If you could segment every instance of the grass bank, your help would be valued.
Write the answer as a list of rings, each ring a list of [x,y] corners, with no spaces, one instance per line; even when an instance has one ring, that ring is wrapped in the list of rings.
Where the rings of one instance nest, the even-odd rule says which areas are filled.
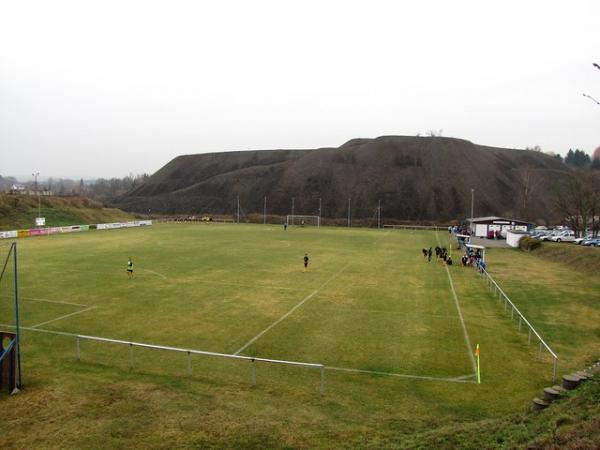
[[[588,247],[577,245],[564,243],[542,242],[541,246],[530,253],[533,255],[546,260],[564,264],[573,270],[596,274],[600,273],[600,248],[592,247]]]
[[[60,226],[132,220],[133,215],[114,208],[105,208],[102,203],[83,197],[49,197],[40,197],[39,204],[41,216],[46,218],[46,226]],[[10,230],[34,227],[35,219],[38,214],[38,198],[33,196],[0,194],[0,230]]]

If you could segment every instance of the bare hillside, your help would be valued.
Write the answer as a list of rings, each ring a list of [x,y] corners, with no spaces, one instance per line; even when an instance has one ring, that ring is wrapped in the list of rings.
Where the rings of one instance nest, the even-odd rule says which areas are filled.
[[[312,150],[272,150],[214,153],[180,156],[168,163],[139,187],[114,201],[115,206],[131,211],[173,213],[234,213],[239,195],[243,213],[262,212],[264,196],[268,197],[268,212],[274,214],[288,214],[294,197],[296,214],[318,214],[318,198],[322,198],[322,215],[326,217],[344,217],[350,197],[353,217],[372,218],[381,199],[384,217],[411,220],[460,218],[470,214],[471,188],[475,189],[475,215],[514,215],[529,219],[550,219],[553,184],[569,174],[569,168],[558,160],[539,152],[479,146],[467,141],[453,138],[385,136],[374,139],[354,139],[337,148],[324,148]]]

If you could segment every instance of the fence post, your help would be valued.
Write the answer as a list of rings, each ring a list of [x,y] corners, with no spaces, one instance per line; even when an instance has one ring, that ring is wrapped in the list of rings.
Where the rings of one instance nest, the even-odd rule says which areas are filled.
[[[511,307],[511,322],[514,318],[514,307]]]
[[[522,319],[521,321],[522,317],[520,315],[519,317],[519,326],[518,330],[520,333],[521,329],[521,325]]]
[[[76,355],[77,361],[80,361],[80,343],[79,336],[77,336],[76,339]]]
[[[191,354],[188,350],[187,354],[188,356],[188,376],[192,377],[192,367]]]
[[[538,357],[541,362],[542,358],[542,342],[540,339],[539,346],[539,350]]]
[[[134,367],[134,361],[133,348],[133,344],[131,343],[129,343],[130,355],[130,369],[133,369]]]
[[[325,377],[324,366],[321,366],[320,370],[321,374],[320,387],[320,391],[321,395],[323,395],[325,391]]]

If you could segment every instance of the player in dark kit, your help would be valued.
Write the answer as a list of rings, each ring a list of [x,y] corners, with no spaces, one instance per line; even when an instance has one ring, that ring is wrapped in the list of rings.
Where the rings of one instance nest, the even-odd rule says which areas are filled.
[[[306,272],[308,267],[309,259],[308,255],[305,253],[303,260],[304,260],[304,272]]]
[[[131,257],[128,258],[127,269],[127,273],[129,278],[134,278],[133,267],[133,263],[131,259]]]

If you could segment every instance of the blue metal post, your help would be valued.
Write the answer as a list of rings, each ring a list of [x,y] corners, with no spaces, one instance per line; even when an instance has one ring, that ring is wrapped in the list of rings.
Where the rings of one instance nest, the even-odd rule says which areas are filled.
[[[15,241],[12,245],[13,250],[14,262],[14,277],[15,299],[15,315],[16,337],[16,351],[17,365],[18,375],[17,388],[22,389],[21,361],[20,348],[20,337],[19,314],[19,299],[18,280],[17,257],[17,246]]]

